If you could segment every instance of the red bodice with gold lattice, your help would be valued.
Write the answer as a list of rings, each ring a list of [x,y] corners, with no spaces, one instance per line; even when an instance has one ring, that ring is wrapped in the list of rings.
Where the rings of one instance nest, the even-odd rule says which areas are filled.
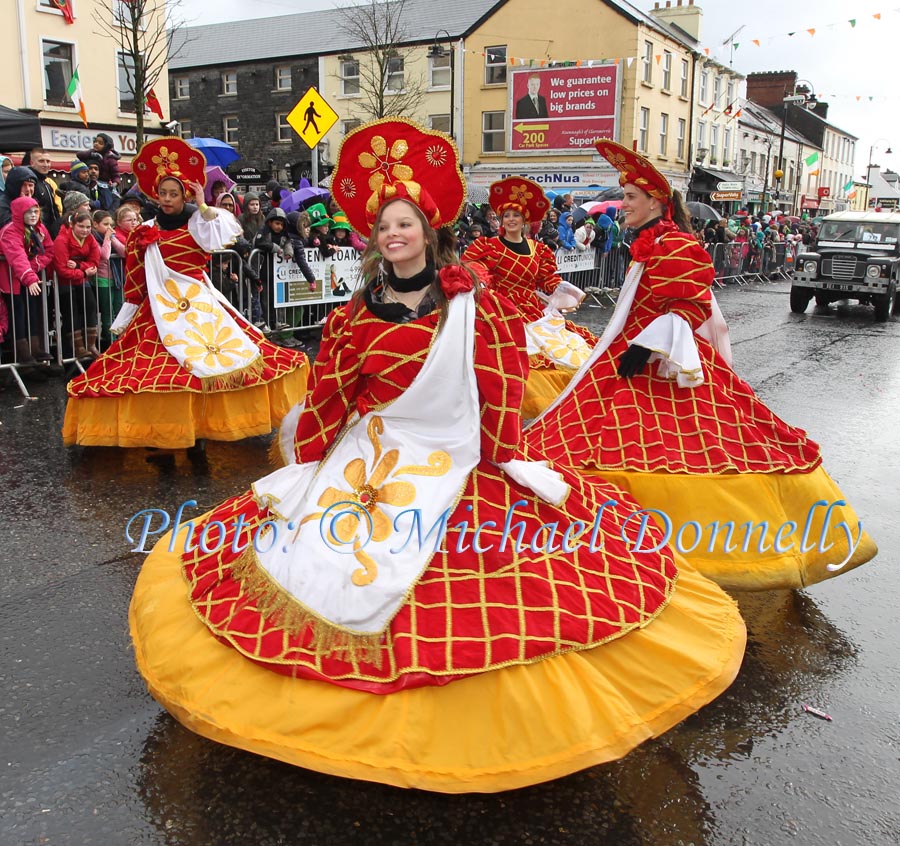
[[[801,430],[780,420],[717,354],[709,342],[695,334],[706,380],[699,387],[683,388],[657,375],[655,364],[649,364],[640,374],[628,379],[617,375],[618,362],[631,340],[661,314],[676,313],[697,330],[711,314],[711,285],[715,275],[707,253],[692,237],[674,230],[659,236],[650,230],[633,247],[633,254],[646,262],[624,330],[573,390],[557,407],[534,423],[525,434],[525,441],[555,460],[582,468],[705,474],[764,472],[806,472],[821,463],[818,446]]]
[[[561,282],[553,252],[544,244],[530,239],[526,241],[530,249],[529,255],[520,255],[507,248],[499,238],[477,238],[466,250],[464,256],[465,262],[481,264],[487,271],[491,287],[511,300],[527,324],[541,319],[546,304],[536,295],[535,289],[551,294]],[[584,327],[566,320],[566,328],[578,334],[592,345],[596,342],[595,336]]]
[[[598,480],[587,480],[568,470],[562,471],[573,490],[559,509],[538,499],[491,463],[515,456],[520,425],[518,412],[527,368],[520,319],[505,302],[484,291],[477,309],[475,363],[482,415],[482,459],[471,475],[448,523],[447,535],[372,655],[323,652],[309,622],[291,625],[254,587],[254,556],[235,552],[267,516],[249,492],[222,504],[206,518],[221,521],[228,531],[218,551],[207,554],[195,549],[183,557],[193,607],[212,633],[253,660],[279,672],[379,692],[426,684],[439,684],[471,674],[599,644],[649,622],[661,610],[674,588],[675,570],[669,552],[634,551],[623,541],[623,522],[638,505],[603,505],[608,500],[623,501],[625,495]],[[383,322],[364,309],[354,315],[347,305],[333,313],[326,328],[308,403],[298,426],[297,453],[302,462],[321,459],[352,411],[374,410],[399,396],[420,371],[436,332],[437,313],[403,325]],[[588,528],[577,551],[560,554],[561,535],[576,520]],[[555,523],[560,528],[548,550],[540,527]],[[473,550],[474,526],[483,526],[478,542],[483,552]],[[503,528],[508,514],[511,534],[501,550]],[[523,532],[524,548],[514,553],[514,541]],[[236,525],[250,533],[235,543]],[[592,551],[588,544],[594,524],[597,528]],[[624,532],[632,541],[636,520]]]
[[[86,372],[69,383],[68,392],[71,397],[97,397],[146,392],[161,393],[177,391],[203,392],[200,379],[188,372],[170,355],[161,341],[148,300],[144,264],[145,239],[149,229],[159,233],[157,242],[166,267],[201,281],[209,258],[190,235],[187,226],[168,231],[145,226],[133,231],[126,247],[126,276],[124,290],[125,301],[139,307],[124,333],[104,354],[94,361]],[[233,390],[269,383],[304,365],[306,360],[302,354],[273,345],[254,327],[241,320],[240,325],[260,349],[264,367],[261,373],[247,372]]]

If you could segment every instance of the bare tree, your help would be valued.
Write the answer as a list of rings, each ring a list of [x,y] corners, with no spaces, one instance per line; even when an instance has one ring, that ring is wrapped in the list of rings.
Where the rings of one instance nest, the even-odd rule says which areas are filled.
[[[384,2],[370,1],[361,5],[339,7],[337,11],[342,20],[342,28],[348,43],[358,45],[357,52],[352,61],[358,66],[358,93],[361,99],[354,104],[355,115],[364,120],[379,118],[389,115],[414,116],[422,103],[426,88],[421,74],[414,79],[406,68],[407,61],[415,52],[415,48],[402,46],[411,40],[405,24],[406,0],[388,0]],[[342,60],[345,65],[351,60]]]
[[[187,43],[181,31],[186,22],[180,13],[182,0],[99,0],[93,11],[93,19],[99,30],[98,34],[112,39],[118,46],[120,54],[120,67],[119,78],[132,96],[136,120],[136,142],[139,149],[144,141],[144,125],[148,94],[154,88],[167,64],[176,57]]]

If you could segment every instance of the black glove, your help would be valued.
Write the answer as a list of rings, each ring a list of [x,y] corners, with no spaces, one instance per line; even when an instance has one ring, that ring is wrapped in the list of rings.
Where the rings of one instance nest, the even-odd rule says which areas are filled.
[[[636,344],[631,344],[622,356],[619,362],[618,375],[624,378],[629,378],[642,372],[652,354],[651,350]]]

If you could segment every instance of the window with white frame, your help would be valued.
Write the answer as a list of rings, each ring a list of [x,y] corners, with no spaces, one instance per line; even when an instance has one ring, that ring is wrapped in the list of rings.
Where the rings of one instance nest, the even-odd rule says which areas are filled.
[[[450,134],[450,113],[442,114],[429,115],[428,120],[428,124],[430,129],[442,132],[446,134]]]
[[[660,117],[659,142],[659,156],[667,156],[668,133],[669,127],[669,115],[665,113],[661,113]]]
[[[400,93],[405,89],[404,62],[403,57],[397,56],[388,57],[387,65],[385,69],[385,89],[386,93]]]
[[[706,123],[703,121],[699,121],[697,129],[697,150],[704,149],[706,148]]]
[[[112,9],[112,23],[116,26],[121,26],[127,28],[132,27],[133,15],[140,14],[142,18],[138,21],[138,25],[142,30],[146,28],[144,16],[150,10],[142,6],[135,6],[128,0],[113,0]]]
[[[185,139],[193,138],[193,134],[192,121],[189,119],[182,119],[180,122],[180,129],[181,137]]]
[[[719,132],[720,128],[718,124],[714,123],[711,125],[710,138],[710,161],[714,164],[718,162],[719,148]]]
[[[429,88],[449,88],[451,83],[451,71],[450,64],[451,54],[449,49],[445,48],[443,55],[437,56],[429,56]]]
[[[725,128],[723,134],[723,152],[722,157],[723,161],[723,165],[730,165],[732,160],[732,128]]]
[[[688,97],[689,89],[689,63],[687,59],[681,59],[681,66],[680,91],[680,96],[686,98]]]
[[[48,106],[72,107],[73,103],[66,93],[74,71],[74,44],[60,41],[42,40],[42,54],[44,85],[44,102]]]
[[[485,84],[489,85],[500,84],[506,84],[507,78],[507,48],[505,45],[500,46],[485,47]]]
[[[359,119],[353,118],[355,119],[346,119],[341,122],[341,129],[342,135],[346,135],[361,125],[362,121]]]
[[[237,95],[237,71],[224,71],[220,73],[221,87],[220,91],[221,95]]]
[[[645,41],[642,59],[642,81],[648,84],[652,82],[652,71],[653,45],[651,41]]]
[[[649,108],[641,107],[640,112],[639,134],[638,143],[639,149],[642,153],[646,153],[648,149],[649,120],[650,112]]]
[[[239,127],[237,115],[223,115],[222,119],[223,139],[227,144],[234,145],[238,144],[238,131]]]
[[[181,100],[190,98],[190,80],[188,76],[175,76],[173,79],[173,99]]]
[[[709,72],[705,70],[701,72],[700,80],[699,101],[701,105],[708,105],[709,95]]]
[[[727,84],[726,92],[727,100],[728,101],[727,105],[730,105],[734,102],[735,90],[734,80],[729,80]]]
[[[679,117],[677,127],[676,152],[677,159],[682,160],[685,158],[686,129],[687,120]]]
[[[499,153],[505,151],[505,127],[506,111],[496,111],[494,112],[482,112],[482,153]]]
[[[282,91],[287,91],[292,89],[292,68],[288,65],[275,66],[274,72],[275,76],[274,85],[275,83],[275,90]]]
[[[716,74],[713,78],[713,105],[717,108],[721,108],[721,78]]]
[[[117,76],[118,108],[119,112],[135,114],[136,110],[134,89],[135,87],[135,72],[134,57],[128,53],[117,52]]]
[[[342,88],[341,93],[345,96],[354,96],[360,94],[359,61],[354,59],[347,59],[341,61],[340,67]]]
[[[672,64],[672,53],[669,51],[664,51],[662,62],[662,89],[666,91],[671,90]]]
[[[275,112],[276,142],[291,142],[293,130],[287,119],[289,112]]]
[[[750,174],[756,175],[757,171],[758,159],[758,155],[756,151],[751,151],[750,156]]]

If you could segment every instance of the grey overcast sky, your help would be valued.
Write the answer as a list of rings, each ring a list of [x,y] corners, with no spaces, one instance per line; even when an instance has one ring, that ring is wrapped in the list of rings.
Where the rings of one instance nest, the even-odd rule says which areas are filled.
[[[900,90],[896,83],[900,45],[900,5],[897,0],[855,0],[851,4],[843,0],[751,0],[742,4],[733,0],[707,0],[698,4],[704,11],[701,39],[713,57],[743,73],[773,70],[795,70],[800,78],[810,81],[817,95],[829,104],[828,121],[858,137],[855,176],[864,179],[870,146],[875,148],[873,161],[894,170],[900,169]],[[182,0],[181,13],[192,24],[250,19],[317,10],[353,3],[326,0]],[[731,54],[723,42],[742,26],[733,40],[739,45]],[[654,0],[632,0],[639,9],[651,10]],[[598,0],[576,0],[578,6],[585,9]],[[887,157],[883,151],[890,145],[898,151]]]

